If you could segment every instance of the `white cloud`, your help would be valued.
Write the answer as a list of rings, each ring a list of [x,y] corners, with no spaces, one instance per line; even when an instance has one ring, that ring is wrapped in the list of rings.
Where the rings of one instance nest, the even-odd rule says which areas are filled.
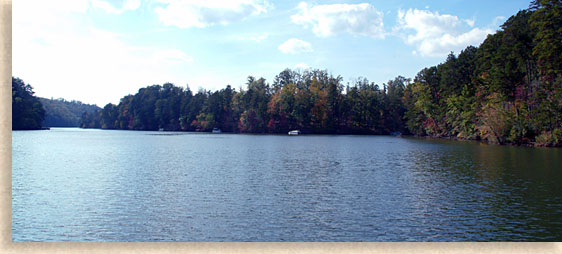
[[[120,14],[126,11],[137,10],[140,6],[140,0],[125,0],[123,3],[121,8],[117,8],[115,7],[110,3],[105,1],[97,0],[92,0],[91,3],[93,8],[98,9],[102,9],[107,12],[113,14]],[[112,1],[113,4],[116,1]]]
[[[127,42],[118,34],[92,27],[87,16],[83,14],[88,10],[87,5],[76,4],[72,7],[67,6],[63,8],[44,6],[46,8],[37,10],[36,3],[42,6],[41,1],[34,3],[23,1],[14,1],[12,45],[12,65],[13,75],[21,78],[32,85],[37,96],[79,100],[88,103],[95,103],[102,106],[109,102],[117,103],[122,96],[136,92],[139,87],[166,82],[185,82],[183,74],[191,65],[191,57],[179,49],[150,46],[140,47]],[[31,12],[35,19],[28,19]]]
[[[295,38],[291,38],[279,46],[278,48],[282,53],[287,54],[296,54],[301,53],[312,52],[313,50],[311,44],[305,41],[300,40]]]
[[[252,42],[259,43],[267,39],[270,36],[267,34],[258,34],[260,35],[252,34],[239,34],[234,36],[233,35],[232,39],[238,41],[250,41]]]
[[[26,0],[20,0],[18,1],[14,1],[14,12],[24,9],[26,12],[39,13],[54,13],[58,14],[63,13],[67,13],[86,12],[90,6],[90,0],[60,0],[54,3],[48,1]]]
[[[501,21],[502,22],[507,19],[503,16],[498,16],[494,18],[493,23],[494,26],[498,26],[501,25]]]
[[[491,28],[474,28],[466,32],[467,28],[463,26],[463,23],[471,27],[474,25],[474,20],[462,20],[455,16],[444,14],[442,15],[437,12],[431,12],[426,10],[410,9],[406,11],[398,10],[398,25],[394,28],[395,32],[402,36],[406,42],[411,45],[415,45],[417,49],[415,52],[422,56],[442,57],[447,55],[451,51],[459,51],[470,45],[478,46],[488,35],[494,32]],[[414,33],[410,33],[413,29]]]
[[[310,6],[302,1],[298,6],[301,13],[291,16],[292,21],[297,24],[303,25],[306,27],[312,26],[313,32],[320,37],[327,37],[339,34],[346,33],[357,35],[367,36],[375,38],[384,38],[385,34],[383,20],[383,13],[375,9],[372,5],[367,3],[357,4],[338,4]]]
[[[187,28],[196,27],[200,28],[220,24],[224,25],[243,20],[249,16],[261,14],[266,12],[270,5],[265,0],[214,0],[210,1],[196,0],[156,0],[167,5],[166,7],[159,7],[155,8],[155,12],[159,15],[160,20],[164,25],[171,26],[175,26],[181,28]]]
[[[260,42],[268,38],[268,35],[266,34],[262,34],[264,35],[250,37],[249,40],[256,42]]]
[[[471,27],[474,27],[475,23],[475,19],[474,18],[472,19],[467,19],[463,20],[465,23]]]
[[[25,13],[27,17],[32,16],[29,14],[33,14],[33,20],[37,21],[35,14],[42,16],[61,15],[65,15],[75,13],[85,13],[91,8],[95,10],[100,9],[112,14],[120,14],[124,12],[138,9],[141,3],[140,0],[105,1],[103,0],[59,0],[55,2],[31,0],[18,0],[14,7],[14,12],[17,9],[25,9]],[[116,8],[114,5],[119,2],[122,2],[120,8]],[[47,18],[51,20],[52,16]]]

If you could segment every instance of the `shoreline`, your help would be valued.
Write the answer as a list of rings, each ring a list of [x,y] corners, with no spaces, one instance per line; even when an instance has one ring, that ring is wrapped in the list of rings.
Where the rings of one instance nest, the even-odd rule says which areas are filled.
[[[525,147],[536,148],[562,148],[562,145],[543,145],[535,142],[518,144],[512,143],[504,143],[502,144],[486,140],[470,139],[466,139],[455,137],[444,137],[422,136],[407,134],[401,134],[397,135],[385,134],[363,133],[308,133],[304,132],[296,136],[307,136],[311,135],[324,136],[376,136],[402,137],[413,138],[417,139],[438,140],[461,141],[482,143],[483,144],[503,146]],[[254,135],[267,135],[290,136],[283,132],[278,133],[260,132],[229,132],[213,133],[210,131],[194,131],[172,130],[166,130],[162,131],[156,130],[130,130],[114,129],[92,128],[70,127],[45,127],[39,130],[49,130],[53,128],[71,129],[72,128],[81,129],[104,130],[122,131],[159,132],[190,133],[188,134],[231,134]]]
[[[421,139],[447,140],[462,141],[478,142],[479,143],[492,145],[505,146],[525,147],[536,148],[541,148],[539,147],[548,148],[562,148],[562,144],[556,145],[546,145],[540,144],[536,142],[527,143],[523,143],[519,144],[506,142],[507,143],[499,143],[486,140],[474,139],[466,139],[455,137],[442,137],[424,136],[410,135],[410,137],[413,137]]]

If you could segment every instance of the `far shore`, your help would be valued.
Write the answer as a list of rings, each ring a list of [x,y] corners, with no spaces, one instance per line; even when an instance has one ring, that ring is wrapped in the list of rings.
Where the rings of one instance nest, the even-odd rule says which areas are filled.
[[[536,142],[516,144],[514,143],[504,143],[500,144],[486,140],[470,139],[466,139],[455,137],[420,136],[409,134],[394,134],[396,135],[388,134],[364,133],[317,133],[303,132],[298,136],[372,136],[406,137],[408,138],[432,140],[447,140],[452,141],[475,142],[483,144],[506,146],[527,147],[538,147],[561,148],[561,146],[544,145]],[[72,127],[65,126],[67,127],[43,127],[40,129],[34,129],[37,130],[64,129],[102,130],[123,131],[155,132],[169,132],[191,134],[211,134],[215,135],[228,134],[255,135],[265,135],[286,136],[290,136],[286,133],[267,133],[235,132],[229,132],[213,133],[210,131],[194,131],[172,130],[128,130],[114,129],[92,128],[81,128],[76,126]],[[31,130],[12,130],[15,131],[33,131]]]

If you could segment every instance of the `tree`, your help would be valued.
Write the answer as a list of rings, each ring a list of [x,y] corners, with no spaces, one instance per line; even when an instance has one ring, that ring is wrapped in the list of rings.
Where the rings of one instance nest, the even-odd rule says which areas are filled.
[[[12,77],[12,130],[28,130],[41,129],[43,121],[45,117],[45,111],[41,103],[37,97],[35,97],[32,86],[24,83],[22,79]]]
[[[559,0],[534,0],[531,4],[531,10],[534,10],[530,17],[529,23],[537,32],[536,36],[532,39],[535,45],[531,51],[536,58],[541,77],[551,82],[555,81],[556,77],[562,74],[562,2]]]

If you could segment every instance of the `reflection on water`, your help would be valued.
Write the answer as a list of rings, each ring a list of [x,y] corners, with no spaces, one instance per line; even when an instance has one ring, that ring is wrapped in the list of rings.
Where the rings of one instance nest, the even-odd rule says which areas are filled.
[[[49,131],[13,131],[12,208],[12,236],[14,241],[562,241],[562,149],[508,147],[465,142],[370,136],[305,136],[245,135],[53,129]]]

